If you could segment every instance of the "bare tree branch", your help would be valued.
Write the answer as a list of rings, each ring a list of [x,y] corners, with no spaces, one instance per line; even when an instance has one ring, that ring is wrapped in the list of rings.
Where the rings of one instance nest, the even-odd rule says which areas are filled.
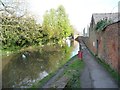
[[[8,8],[12,8],[14,7],[7,6],[0,0],[1,3],[4,8],[5,9],[1,9],[0,11],[5,11],[9,13],[10,14],[12,14],[16,11],[12,11],[8,10]]]
[[[4,3],[0,0],[0,1],[4,8],[5,7],[6,7]]]

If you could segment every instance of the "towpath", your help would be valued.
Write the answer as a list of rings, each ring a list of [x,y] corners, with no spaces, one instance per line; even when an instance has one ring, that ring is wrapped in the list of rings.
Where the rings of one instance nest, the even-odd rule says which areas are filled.
[[[85,63],[85,67],[83,71],[83,72],[80,77],[81,85],[82,88],[117,88],[114,90],[118,89],[118,86],[116,82],[115,81],[105,69],[106,68],[104,68],[98,63],[96,59],[89,51],[83,42],[81,42],[82,46],[83,54],[83,59]]]

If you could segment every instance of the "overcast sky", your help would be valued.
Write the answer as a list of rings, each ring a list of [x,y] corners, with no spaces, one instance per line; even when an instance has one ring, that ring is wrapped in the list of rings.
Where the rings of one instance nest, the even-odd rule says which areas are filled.
[[[71,23],[78,31],[83,32],[81,31],[85,28],[83,27],[87,27],[87,25],[89,25],[91,19],[92,13],[110,13],[117,12],[118,10],[118,4],[119,0],[28,0],[29,4],[29,9],[32,13],[38,17],[40,22],[42,22],[42,17],[46,10],[50,10],[52,8],[58,9],[56,8],[60,5],[63,5],[65,8],[66,12],[68,15]]]

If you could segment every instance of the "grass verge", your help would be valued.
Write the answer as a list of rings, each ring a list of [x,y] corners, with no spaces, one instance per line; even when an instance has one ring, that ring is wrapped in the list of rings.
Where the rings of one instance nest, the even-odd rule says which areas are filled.
[[[29,88],[32,88],[34,90],[36,89],[34,88],[42,88],[42,87],[49,79],[50,81],[50,77],[51,79],[59,70],[60,69],[64,67],[65,65],[66,64],[75,58],[77,56],[72,57],[74,58],[69,59],[66,63],[60,65],[62,66],[60,67],[55,71],[51,73],[47,76],[45,77],[41,80],[33,84],[32,87]],[[61,76],[60,75],[60,77],[61,77]]]
[[[60,80],[58,79],[64,76],[68,78],[69,80],[66,86],[64,87],[67,88],[80,88],[80,75],[82,70],[84,66],[84,62],[83,61],[78,59],[79,58],[75,58],[75,60],[67,66],[68,67],[64,70],[63,74],[56,80]],[[57,72],[57,71],[50,74],[46,77],[44,78],[40,81],[35,84],[31,87],[32,90],[36,90],[36,88],[40,88],[51,78],[57,73]]]
[[[84,66],[84,62],[82,60],[76,59],[78,60],[75,60],[72,64],[68,65],[67,69],[64,71],[64,75],[68,78],[69,78],[69,80],[65,88],[80,88],[80,75],[82,70]]]

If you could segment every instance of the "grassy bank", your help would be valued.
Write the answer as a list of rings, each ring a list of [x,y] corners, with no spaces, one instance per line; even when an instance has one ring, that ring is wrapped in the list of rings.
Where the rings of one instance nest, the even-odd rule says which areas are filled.
[[[60,68],[64,68],[64,70],[61,75],[60,74],[58,78],[56,78],[56,80],[53,85],[58,81],[60,81],[60,78],[65,77],[69,80],[68,81],[66,84],[65,88],[80,88],[80,75],[82,70],[84,66],[84,63],[81,59],[80,61],[77,57],[73,58],[76,59],[71,63],[67,64],[66,68],[63,67],[66,65],[64,65]],[[57,72],[58,71],[54,72],[50,74],[46,77],[40,81],[34,84],[31,88],[34,90],[37,88],[38,88],[42,87],[45,83],[53,77],[54,77],[54,76]],[[65,82],[59,82],[59,84],[63,83]],[[72,60],[71,58],[68,62]],[[52,88],[56,88],[58,87],[54,87]]]
[[[42,46],[33,45],[32,46],[24,47],[10,47],[5,49],[1,49],[1,53],[0,54],[4,56],[9,55],[13,53],[16,53],[24,51],[31,51],[39,47],[40,47]]]
[[[15,47],[17,48],[12,47],[8,49],[1,49],[0,55],[4,56],[9,55],[13,53],[15,53],[19,52],[20,48],[21,47]]]
[[[24,46],[24,47],[20,47],[19,46],[17,47],[17,46],[13,46],[13,47],[2,48],[2,46],[0,47],[0,55],[2,55],[2,56],[8,56],[14,53],[18,53],[18,52],[24,52],[24,51],[28,51],[31,52],[31,51],[36,51],[37,49],[41,49],[41,50],[43,49],[47,51],[51,50],[52,51],[58,49],[59,48],[65,47],[66,45],[64,42],[63,44],[54,44],[54,43],[48,43],[48,44],[44,44],[44,45],[31,45],[31,46]],[[52,47],[52,49],[48,47]],[[52,50],[52,49],[54,49]],[[56,47],[57,46],[57,47]]]
[[[54,73],[51,73],[47,76],[41,80],[33,84],[32,87],[29,87],[33,90],[36,90],[36,88],[41,88],[48,80],[54,76],[56,72],[52,72]]]
[[[80,84],[80,75],[82,71],[84,66],[84,62],[82,60],[76,59],[78,60],[75,60],[72,64],[71,63],[65,71],[64,74],[69,80],[65,88],[80,88],[81,87]]]
[[[52,46],[52,49],[54,49],[54,46],[53,45],[32,45],[33,46],[21,47],[12,47],[4,49],[1,49],[0,52],[0,56],[1,54],[4,58],[4,56],[8,56],[15,53],[23,52],[27,51],[31,52],[36,51],[41,49],[41,50],[45,48],[48,50],[49,48],[49,46],[51,47]],[[58,46],[58,48],[59,48],[59,47]]]

